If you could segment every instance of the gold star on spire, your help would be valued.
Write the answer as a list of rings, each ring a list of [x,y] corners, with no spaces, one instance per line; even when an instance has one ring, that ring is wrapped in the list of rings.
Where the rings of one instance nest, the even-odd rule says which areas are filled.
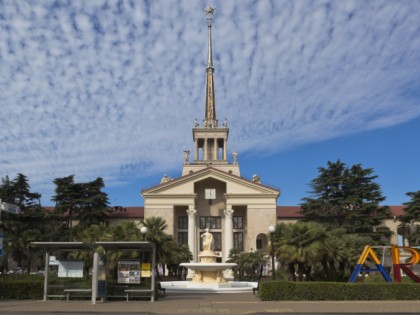
[[[212,14],[213,15],[215,11],[215,9],[209,6],[207,6],[204,10],[204,11],[208,17],[209,18],[211,18]]]

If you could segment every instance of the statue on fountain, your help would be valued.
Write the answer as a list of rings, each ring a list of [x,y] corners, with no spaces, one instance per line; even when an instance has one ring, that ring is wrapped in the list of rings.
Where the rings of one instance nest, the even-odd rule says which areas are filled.
[[[203,251],[208,252],[213,252],[214,246],[214,239],[212,233],[210,233],[208,228],[206,228],[204,233],[200,236],[203,240]]]

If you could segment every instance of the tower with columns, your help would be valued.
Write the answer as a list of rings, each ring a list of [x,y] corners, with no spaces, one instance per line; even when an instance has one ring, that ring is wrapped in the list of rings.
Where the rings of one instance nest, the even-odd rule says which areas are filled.
[[[268,243],[267,236],[267,230],[268,226],[276,223],[276,207],[279,190],[261,183],[259,180],[241,178],[237,152],[232,152],[232,161],[228,160],[228,139],[229,131],[227,119],[220,127],[216,115],[216,101],[214,85],[214,74],[212,40],[212,20],[215,10],[209,6],[205,11],[207,18],[207,45],[208,55],[206,69],[205,105],[204,118],[201,125],[196,120],[192,130],[194,146],[193,157],[190,162],[189,150],[184,150],[184,158],[181,177],[162,181],[156,186],[141,191],[144,202],[144,217],[159,216],[165,219],[168,224],[168,232],[180,243],[188,245],[197,263],[199,254],[202,250],[201,235],[207,227],[214,236],[214,250],[219,256],[218,260],[222,262],[226,261],[232,249],[243,251],[264,250]]]

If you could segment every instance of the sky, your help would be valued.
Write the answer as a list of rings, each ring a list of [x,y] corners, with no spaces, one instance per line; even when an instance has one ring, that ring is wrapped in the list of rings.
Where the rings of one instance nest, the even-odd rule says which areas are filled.
[[[420,190],[420,0],[386,1],[288,1],[249,0],[233,1],[162,1],[0,0],[0,176],[14,178],[18,172],[27,175],[32,191],[42,193],[42,205],[52,205],[51,197],[54,193],[53,179],[74,174],[78,183],[103,177],[111,205],[143,206],[140,190],[159,183],[164,174],[177,179],[181,174],[184,149],[193,150],[192,130],[195,117],[200,121],[204,118],[205,70],[207,58],[207,23],[203,9],[209,4],[215,8],[212,31],[217,117],[221,123],[226,117],[230,129],[228,147],[230,161],[233,150],[237,152],[242,177],[260,175],[263,184],[281,189],[278,205],[298,205],[302,198],[309,196],[309,183],[328,162],[339,159],[349,166],[360,163],[364,167],[373,169],[388,204],[397,205],[409,201],[406,192]]]

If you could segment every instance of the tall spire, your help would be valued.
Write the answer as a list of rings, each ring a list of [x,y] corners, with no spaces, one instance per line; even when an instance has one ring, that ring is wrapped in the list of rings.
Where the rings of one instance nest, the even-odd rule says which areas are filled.
[[[209,6],[203,10],[206,14],[208,26],[208,54],[206,70],[206,87],[205,114],[202,126],[195,120],[193,129],[194,151],[194,159],[190,164],[189,159],[188,151],[184,151],[184,164],[182,174],[186,175],[196,171],[210,166],[233,174],[240,177],[239,166],[235,156],[233,164],[229,164],[227,155],[228,151],[228,140],[229,130],[226,118],[224,123],[219,128],[216,116],[215,104],[214,83],[213,79],[214,75],[214,71],[212,55],[212,39],[211,35],[212,19],[215,9]]]
[[[208,61],[207,68],[205,69],[213,68],[212,51],[211,31],[212,15],[214,14],[215,10],[215,9],[209,6],[204,10],[207,16],[208,28]]]
[[[215,9],[209,6],[203,10],[207,16],[208,28],[208,60],[206,70],[206,92],[205,113],[205,117],[203,121],[203,126],[205,127],[212,128],[217,127],[218,123],[216,117],[215,99],[214,88],[214,73],[212,53],[211,29],[212,25],[212,17],[215,11]]]

